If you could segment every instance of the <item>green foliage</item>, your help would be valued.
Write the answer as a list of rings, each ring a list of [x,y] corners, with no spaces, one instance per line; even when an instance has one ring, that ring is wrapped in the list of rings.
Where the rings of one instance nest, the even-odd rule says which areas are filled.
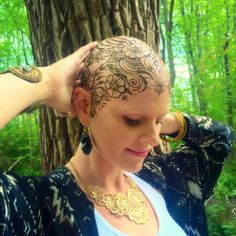
[[[42,173],[41,168],[39,154],[38,121],[37,121],[38,111],[30,115],[24,114],[17,117],[1,130],[0,135],[0,170],[6,170],[10,169],[22,175],[36,175]],[[29,39],[29,32],[26,12],[23,0],[15,0],[11,1],[0,1],[0,50],[1,54],[0,67],[0,71],[4,71],[10,67],[18,65],[32,64],[32,54]]]
[[[192,114],[200,114],[207,115],[217,120],[228,123],[236,130],[236,108],[235,104],[236,98],[236,65],[235,61],[236,55],[236,0],[227,0],[223,1],[219,0],[213,1],[206,0],[196,1],[179,0],[175,2],[173,19],[173,28],[172,37],[175,59],[175,65],[177,77],[174,85],[172,89],[172,98],[171,102],[172,110],[180,110]],[[236,176],[234,175],[236,168],[235,154],[236,152],[236,145],[234,145],[234,152],[231,159],[226,164],[212,198],[207,205],[207,213],[209,229],[209,234],[213,236],[236,235]],[[165,29],[162,8],[160,18],[163,30]],[[171,32],[164,32],[165,35]]]
[[[233,181],[232,177],[232,173],[235,173],[236,167],[236,160],[230,160],[228,164],[227,164],[218,181],[217,187],[215,189],[213,197],[209,201],[207,205],[207,212],[208,224],[210,235],[217,235],[221,236],[223,235],[232,236],[236,235],[236,181]]]
[[[12,170],[20,174],[25,175],[38,175],[42,173],[39,154],[40,152],[39,148],[38,125],[37,116],[38,118],[38,112],[36,111],[32,114],[24,114],[20,115],[3,128],[0,133],[0,161],[0,170]]]
[[[12,1],[6,0],[8,1],[1,1],[0,4],[0,50],[1,56],[0,67],[0,71],[6,70],[10,67],[18,65],[33,64],[32,56],[31,47],[29,40],[29,31],[26,12],[23,0],[10,0]]]
[[[174,7],[172,40],[174,51],[175,65],[177,78],[173,87],[171,104],[172,110],[180,110],[192,114],[204,114],[228,124],[230,115],[234,118],[231,125],[236,129],[236,109],[235,105],[236,97],[236,65],[235,61],[236,55],[236,0],[205,0],[197,1],[177,0]],[[10,168],[19,174],[28,175],[37,175],[42,174],[41,170],[38,132],[38,111],[30,115],[26,114],[18,116],[0,131],[0,170],[6,170]],[[0,71],[16,65],[32,64],[33,60],[29,38],[29,32],[26,13],[23,0],[0,1],[0,50],[1,54]],[[234,174],[236,170],[236,163],[235,159],[236,147],[234,147],[234,155],[226,164],[213,195],[207,205],[207,214],[210,236],[236,235],[236,178]],[[226,55],[228,60],[229,77],[226,72]],[[162,7],[160,16],[161,24],[163,23]],[[231,101],[233,108],[232,115],[229,107]],[[170,33],[163,30],[164,36]]]

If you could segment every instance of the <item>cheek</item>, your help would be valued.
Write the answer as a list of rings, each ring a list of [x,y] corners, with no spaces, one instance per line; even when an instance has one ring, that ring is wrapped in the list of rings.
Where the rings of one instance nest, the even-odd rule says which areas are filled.
[[[134,132],[129,129],[126,125],[119,121],[106,119],[102,119],[104,120],[94,122],[94,126],[92,127],[94,140],[100,149],[102,149],[107,152],[117,150],[119,149],[120,151],[125,148],[130,147],[130,145],[134,142],[135,138],[137,138]]]

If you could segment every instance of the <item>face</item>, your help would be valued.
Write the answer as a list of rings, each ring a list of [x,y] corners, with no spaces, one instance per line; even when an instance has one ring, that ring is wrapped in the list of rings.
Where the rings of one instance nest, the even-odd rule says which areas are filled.
[[[159,56],[147,45],[138,39],[120,36],[104,40],[99,45],[88,57],[85,63],[84,70],[81,76],[81,87],[89,92],[91,99],[89,100],[90,108],[89,128],[93,143],[92,158],[97,158],[107,164],[108,168],[112,166],[131,172],[136,172],[140,170],[144,160],[150,150],[155,146],[159,144],[159,135],[161,127],[161,119],[169,110],[169,105],[170,83],[167,71],[164,64]],[[85,117],[80,117],[81,122]]]
[[[161,126],[161,120],[164,115],[169,112],[169,91],[167,90],[159,95],[152,89],[146,89],[146,90],[136,95],[127,96],[129,97],[125,102],[120,99],[113,99],[106,104],[97,114],[94,118],[90,119],[89,126],[94,146],[92,152],[95,158],[98,158],[109,166],[116,167],[129,172],[136,172],[140,170],[145,158],[152,147],[158,145],[160,141],[159,137]]]

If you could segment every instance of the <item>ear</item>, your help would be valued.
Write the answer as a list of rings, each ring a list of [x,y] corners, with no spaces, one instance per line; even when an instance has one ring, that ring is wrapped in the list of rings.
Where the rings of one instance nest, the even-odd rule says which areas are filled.
[[[74,111],[77,116],[78,116],[80,121],[82,125],[87,125],[89,120],[90,111],[90,107],[91,99],[90,93],[83,88],[79,87],[76,87],[73,91],[73,99]]]

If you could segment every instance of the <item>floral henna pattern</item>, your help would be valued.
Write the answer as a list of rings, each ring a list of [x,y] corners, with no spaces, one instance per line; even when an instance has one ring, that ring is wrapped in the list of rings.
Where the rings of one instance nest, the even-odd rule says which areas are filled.
[[[81,76],[81,86],[90,91],[91,93],[91,116],[94,117],[99,110],[103,108],[108,101],[115,98],[118,99],[127,100],[129,95],[134,95],[143,91],[147,88],[153,88],[157,94],[160,94],[167,90],[170,90],[170,84],[168,74],[164,64],[158,55],[146,44],[138,39],[121,36],[107,39],[99,43],[98,47],[88,56],[85,62],[84,71]]]

